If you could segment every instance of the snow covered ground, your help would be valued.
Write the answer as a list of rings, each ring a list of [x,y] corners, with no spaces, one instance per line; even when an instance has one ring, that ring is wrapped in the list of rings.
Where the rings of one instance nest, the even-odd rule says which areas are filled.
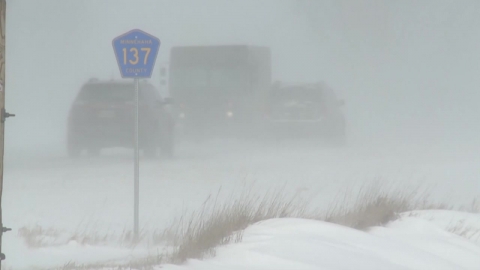
[[[347,190],[354,200],[357,189],[374,180],[393,190],[429,189],[432,200],[455,206],[468,204],[480,194],[480,122],[479,101],[480,70],[478,1],[372,1],[331,1],[247,0],[229,1],[91,0],[75,1],[53,0],[7,0],[7,110],[18,117],[7,121],[2,211],[4,225],[14,230],[3,236],[2,252],[8,257],[1,265],[11,270],[55,267],[69,263],[121,262],[159,253],[155,236],[185,211],[198,209],[205,200],[221,188],[221,200],[228,200],[230,193],[240,193],[254,182],[253,192],[260,194],[279,187],[310,200],[310,206],[325,209]],[[127,240],[133,226],[133,167],[131,151],[112,150],[97,158],[65,159],[64,147],[67,113],[80,86],[91,77],[103,79],[119,78],[117,64],[111,46],[111,39],[133,28],[140,28],[161,38],[162,46],[157,65],[169,63],[169,49],[176,45],[243,44],[267,46],[272,49],[272,80],[314,82],[324,79],[346,103],[344,107],[352,143],[349,147],[338,149],[305,142],[280,144],[274,143],[207,142],[202,144],[182,143],[176,159],[141,160],[140,224],[144,241],[132,248]],[[179,269],[245,269],[246,264],[263,269],[383,269],[478,269],[478,215],[444,211],[418,211],[404,214],[403,218],[384,227],[362,232],[320,222],[300,220],[271,220],[248,228],[243,242],[220,248],[216,257],[203,262],[192,261]],[[160,83],[160,73],[155,71],[151,83]]]
[[[230,141],[180,145],[177,159],[141,160],[140,224],[145,241],[133,248],[119,238],[127,237],[133,225],[133,165],[130,151],[116,150],[107,151],[100,157],[75,160],[66,159],[62,151],[36,149],[36,153],[7,151],[6,158],[3,205],[4,223],[14,231],[5,234],[3,249],[8,258],[2,263],[9,269],[28,269],[59,266],[72,261],[79,263],[91,263],[129,260],[157,254],[159,250],[153,239],[154,232],[160,232],[185,211],[198,209],[208,196],[217,193],[221,187],[223,199],[228,199],[228,194],[241,191],[254,182],[254,192],[261,194],[282,185],[289,193],[298,193],[307,198],[311,197],[311,204],[324,209],[345,189],[353,191],[373,180],[383,183],[388,187],[400,189],[422,187],[430,188],[433,200],[459,205],[469,203],[480,191],[479,148],[468,145],[428,145],[354,144],[342,149],[304,142],[274,143],[242,143]],[[376,228],[366,233],[320,222],[296,220],[273,220],[248,228],[242,243],[221,248],[216,258],[203,262],[191,261],[185,269],[242,269],[246,262],[254,269],[344,269],[348,266],[364,265],[368,269],[463,269],[473,269],[476,262],[480,267],[478,244],[447,232],[447,227],[460,222],[459,213],[429,212],[430,218],[419,212],[383,228]],[[478,216],[469,216],[465,222],[473,220],[475,228],[480,228]]]
[[[268,220],[250,227],[246,231],[242,242],[229,245],[219,248],[215,257],[204,261],[192,260],[183,266],[168,266],[160,269],[174,270],[239,269],[265,270],[270,269],[326,270],[357,269],[382,270],[386,269],[399,270],[436,269],[441,270],[480,269],[480,242],[471,241],[448,232],[438,224],[423,218],[424,214],[447,216],[455,221],[465,217],[464,213],[452,212],[445,212],[437,213],[434,211],[413,217],[407,214],[399,220],[393,222],[385,227],[374,227],[368,233],[328,223],[317,221],[294,219],[284,219]],[[480,215],[471,215],[467,221],[476,224],[477,231],[480,227]]]

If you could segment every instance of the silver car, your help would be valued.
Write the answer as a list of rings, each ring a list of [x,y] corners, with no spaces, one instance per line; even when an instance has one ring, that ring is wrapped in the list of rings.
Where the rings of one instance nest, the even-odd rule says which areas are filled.
[[[332,142],[343,144],[346,142],[346,123],[344,114],[341,108],[344,104],[344,101],[337,98],[333,90],[324,84],[283,84],[277,83],[272,86],[269,95],[269,101],[266,120],[266,127],[270,136],[281,136],[298,137],[303,136],[324,138]]]

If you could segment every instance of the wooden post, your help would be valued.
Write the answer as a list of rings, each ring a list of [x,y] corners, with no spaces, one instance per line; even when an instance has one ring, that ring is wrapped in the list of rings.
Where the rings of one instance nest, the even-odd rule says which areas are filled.
[[[0,111],[1,114],[0,119],[0,249],[1,259],[2,261],[5,257],[2,251],[2,237],[4,230],[3,222],[2,217],[2,201],[3,185],[4,145],[4,122],[6,116],[5,107],[5,69],[6,41],[5,37],[6,31],[6,0],[0,0]],[[1,270],[1,262],[0,264],[0,270]]]

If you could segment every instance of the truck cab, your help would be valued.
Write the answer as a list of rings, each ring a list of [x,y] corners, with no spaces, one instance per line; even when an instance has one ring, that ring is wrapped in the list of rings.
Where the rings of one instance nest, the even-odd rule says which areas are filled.
[[[183,135],[187,136],[208,138],[228,136],[239,137],[255,130],[255,126],[263,116],[271,83],[271,54],[269,48],[243,45],[227,45],[223,46],[191,46],[175,47],[171,48],[168,78],[169,93],[175,100],[174,113],[178,126],[184,130]]]

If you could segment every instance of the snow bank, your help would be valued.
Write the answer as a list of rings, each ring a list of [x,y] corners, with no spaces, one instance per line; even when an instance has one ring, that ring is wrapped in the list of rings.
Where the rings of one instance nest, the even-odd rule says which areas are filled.
[[[197,260],[190,260],[184,265],[165,265],[156,269],[169,270],[238,270],[242,269],[263,270],[314,270],[374,269],[383,270],[441,270],[480,269],[480,243],[475,235],[480,231],[480,215],[460,212],[439,210],[404,212],[399,219],[384,226],[371,228],[367,231],[361,231],[326,222],[301,219],[274,219],[261,222],[247,228],[241,242],[219,247],[214,257]],[[141,258],[159,252],[142,246],[134,249],[92,246],[71,242],[65,246],[54,246],[38,249],[17,248],[22,252],[11,256],[7,262],[16,262],[11,265],[6,265],[8,269],[32,269],[36,267],[47,267],[60,266],[69,262],[84,263],[101,262],[118,263]],[[467,228],[472,234],[467,234],[458,228]]]
[[[301,270],[318,269],[322,270],[359,269],[380,270],[389,269],[393,270],[434,269],[439,270],[480,269],[480,244],[448,231],[449,226],[462,220],[480,230],[480,215],[469,214],[450,211],[417,211],[403,214],[400,219],[385,226],[372,228],[367,232],[360,231],[324,222],[318,221],[295,219],[280,219],[264,221],[247,229],[242,242],[219,248],[215,257],[201,261],[197,260],[190,260],[185,266],[175,266],[171,265],[161,268],[168,270],[181,269],[185,270],[228,269],[234,270],[247,269],[257,270],[278,269],[296,269]]]

